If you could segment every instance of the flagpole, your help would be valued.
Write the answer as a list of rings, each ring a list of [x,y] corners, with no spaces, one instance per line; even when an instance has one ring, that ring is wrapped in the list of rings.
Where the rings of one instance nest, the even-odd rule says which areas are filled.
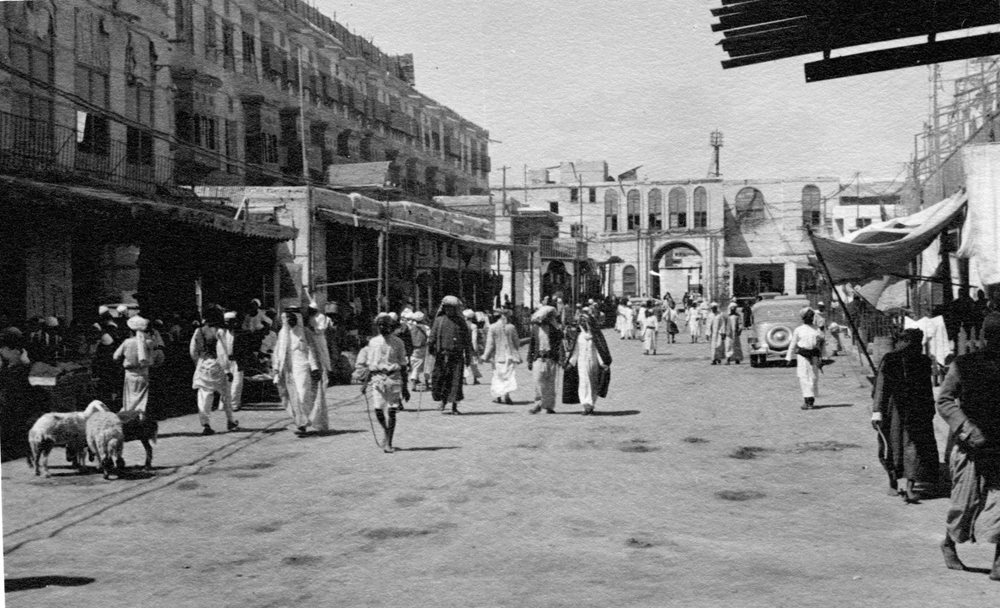
[[[877,369],[858,330],[857,326],[850,311],[833,281],[832,276],[822,254],[816,245],[814,232],[812,227],[807,226],[807,232],[817,257],[817,260],[822,268],[834,294],[843,310],[854,337],[855,342],[859,347],[864,355],[871,369],[873,374],[877,374]]]

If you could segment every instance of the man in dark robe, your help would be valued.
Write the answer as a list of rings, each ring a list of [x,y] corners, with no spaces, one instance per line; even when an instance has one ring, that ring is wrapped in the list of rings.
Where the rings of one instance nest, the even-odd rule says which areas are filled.
[[[890,487],[895,490],[908,502],[914,502],[933,493],[938,480],[938,454],[933,425],[935,413],[931,374],[931,360],[922,352],[923,332],[918,329],[906,329],[900,337],[896,349],[883,357],[879,367],[873,396],[872,423],[884,441],[884,453],[883,463],[889,475]]]
[[[942,385],[936,404],[938,412],[949,425],[954,442],[950,458],[952,482],[951,505],[947,517],[946,537],[940,546],[948,569],[965,570],[964,564],[959,560],[956,544],[972,540],[997,544],[990,579],[1000,581],[1000,313],[989,313],[981,327],[985,346],[983,350],[959,356],[953,362]]]
[[[447,402],[452,403],[451,414],[460,414],[457,404],[464,399],[462,387],[464,366],[470,362],[473,355],[472,343],[467,324],[461,313],[461,302],[456,296],[445,296],[433,323],[428,339],[428,351],[435,359],[432,375],[432,398],[440,403],[440,411],[445,412]]]

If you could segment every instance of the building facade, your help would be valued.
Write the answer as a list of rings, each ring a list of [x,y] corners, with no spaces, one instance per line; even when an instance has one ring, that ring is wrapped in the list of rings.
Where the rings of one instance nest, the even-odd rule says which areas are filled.
[[[330,165],[381,161],[387,164],[386,185],[414,200],[428,200],[435,195],[486,192],[489,169],[488,132],[416,90],[412,55],[390,56],[301,0],[41,0],[0,3],[0,171],[8,187],[0,198],[9,216],[30,223],[32,204],[44,208],[52,223],[73,228],[71,240],[53,232],[47,242],[31,241],[45,253],[24,252],[18,239],[6,239],[0,269],[18,288],[5,291],[0,305],[14,317],[90,310],[95,302],[127,300],[135,290],[154,291],[159,282],[164,299],[183,292],[185,306],[192,306],[195,281],[199,297],[220,299],[226,291],[240,301],[251,293],[274,303],[274,278],[212,271],[243,250],[261,253],[235,260],[231,267],[264,265],[264,274],[276,273],[275,260],[294,255],[274,246],[296,235],[296,227],[279,225],[278,213],[236,217],[236,206],[195,193],[195,187],[289,186],[325,182]],[[247,293],[222,286],[242,276]],[[182,280],[164,274],[169,265],[186,270]],[[299,279],[310,285],[326,271]],[[8,221],[5,230],[21,231]]]
[[[689,180],[610,180],[605,161],[563,162],[557,169],[528,172],[529,184],[508,191],[526,202],[529,208],[546,210],[561,217],[558,238],[539,244],[543,263],[541,295],[558,295],[578,284],[583,297],[616,296],[662,296],[668,292],[677,297],[688,291],[714,295],[724,289],[721,275],[725,226],[722,182],[717,179]],[[579,244],[585,248],[576,265],[565,263],[570,251]],[[563,250],[563,257],[546,255],[551,243],[552,252]],[[495,197],[503,193],[494,190]]]
[[[270,221],[235,220],[232,210],[215,201],[200,199],[178,179],[179,146],[171,134],[173,103],[161,70],[169,33],[153,15],[166,15],[166,2],[57,2],[44,1],[0,3],[0,215],[0,274],[6,281],[0,293],[0,311],[10,322],[43,315],[84,320],[95,318],[99,304],[130,303],[135,291],[143,291],[160,311],[190,314],[207,302],[230,303],[258,296],[266,278],[273,273],[278,244],[294,237],[297,231]]]
[[[219,184],[281,185],[304,175],[322,183],[328,165],[389,160],[391,181],[411,197],[485,193],[490,169],[487,131],[415,89],[413,55],[391,56],[301,0],[176,0],[159,4],[166,13],[158,16],[174,41],[168,49],[169,78],[177,93],[172,115],[177,137],[199,148],[184,160],[183,173],[202,177],[200,183]],[[229,158],[246,159],[247,167],[227,162]]]
[[[752,298],[761,292],[808,293],[817,291],[817,276],[808,231],[827,236],[834,234],[842,188],[837,178],[810,178],[775,180],[724,180],[716,178],[680,180],[611,179],[604,161],[565,162],[554,168],[526,171],[527,184],[505,191],[528,202],[528,208],[543,210],[560,215],[559,238],[586,244],[586,262],[574,268],[548,260],[542,243],[542,295],[551,295],[544,276],[587,271],[596,275],[599,295],[664,297],[668,293],[676,299],[685,292],[700,294],[709,299]],[[580,276],[580,285],[587,285],[586,277]]]

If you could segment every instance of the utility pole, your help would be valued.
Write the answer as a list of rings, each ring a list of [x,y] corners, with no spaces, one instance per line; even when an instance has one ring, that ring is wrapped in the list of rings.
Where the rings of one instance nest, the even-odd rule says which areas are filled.
[[[717,178],[721,176],[720,163],[720,150],[723,145],[723,135],[721,131],[715,130],[710,135],[710,144],[713,149],[713,159],[714,171],[710,171],[710,177],[715,177]]]

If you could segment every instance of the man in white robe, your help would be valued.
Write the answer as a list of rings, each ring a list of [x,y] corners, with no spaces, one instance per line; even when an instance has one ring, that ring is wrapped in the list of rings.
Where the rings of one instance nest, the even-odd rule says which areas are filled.
[[[816,395],[818,397],[818,384],[819,372],[821,368],[824,339],[823,333],[813,325],[814,317],[814,311],[807,307],[801,310],[800,314],[803,323],[793,330],[786,358],[789,366],[795,360],[797,369],[797,374],[803,398],[802,410],[814,409]]]
[[[314,420],[315,388],[322,375],[322,371],[312,332],[305,327],[300,313],[301,309],[297,302],[290,302],[283,306],[283,320],[272,358],[272,368],[274,380],[287,413],[293,418],[299,436],[305,436],[308,427]]]
[[[512,404],[510,393],[517,389],[515,374],[515,367],[522,362],[519,352],[520,341],[516,329],[509,321],[510,309],[501,309],[497,311],[498,318],[489,328],[482,360],[485,362],[492,361],[493,373],[490,390],[495,402],[500,403]]]

